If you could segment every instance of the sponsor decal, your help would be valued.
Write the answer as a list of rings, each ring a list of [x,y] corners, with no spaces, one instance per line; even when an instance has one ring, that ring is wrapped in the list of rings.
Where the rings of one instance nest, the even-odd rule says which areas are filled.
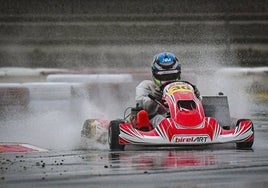
[[[171,58],[164,58],[163,61],[166,62],[171,62],[172,61]]]
[[[166,70],[164,71],[160,71],[156,72],[156,74],[161,75],[170,74],[174,73],[178,73],[178,70],[167,70],[169,71]]]
[[[175,136],[173,137],[173,141],[176,143],[205,143],[209,141],[209,137],[206,135],[199,135],[197,136]]]

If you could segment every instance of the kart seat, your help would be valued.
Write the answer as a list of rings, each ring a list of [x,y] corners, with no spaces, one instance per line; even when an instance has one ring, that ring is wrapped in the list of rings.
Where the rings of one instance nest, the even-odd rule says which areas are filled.
[[[137,128],[140,130],[144,131],[148,131],[152,130],[152,125],[150,124],[148,112],[144,110],[140,110],[137,114]]]

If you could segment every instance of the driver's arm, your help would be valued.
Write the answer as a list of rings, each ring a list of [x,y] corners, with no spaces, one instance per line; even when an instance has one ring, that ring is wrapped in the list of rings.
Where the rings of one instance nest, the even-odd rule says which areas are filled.
[[[158,104],[156,103],[148,97],[148,94],[151,94],[153,91],[154,90],[152,82],[148,80],[146,80],[142,82],[136,87],[136,101],[139,105],[141,107],[146,110],[149,114],[150,115],[152,115],[156,113],[158,108]]]

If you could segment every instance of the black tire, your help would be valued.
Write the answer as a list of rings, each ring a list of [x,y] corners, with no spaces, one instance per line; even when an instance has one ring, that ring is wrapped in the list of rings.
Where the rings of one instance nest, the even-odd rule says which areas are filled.
[[[253,145],[253,142],[239,142],[241,143],[236,143],[236,148],[239,149],[251,149]]]
[[[119,139],[120,129],[119,127],[120,123],[124,123],[124,121],[120,120],[112,120],[109,125],[108,136],[108,141],[110,149],[110,150],[115,151],[120,151],[124,150],[125,145],[123,145],[119,144]]]
[[[236,144],[236,148],[239,149],[251,149],[253,145],[254,141],[254,126],[252,122],[253,139],[253,140],[249,142],[237,142]],[[237,122],[236,126],[238,126],[241,121],[247,120],[251,121],[248,119],[239,119]]]

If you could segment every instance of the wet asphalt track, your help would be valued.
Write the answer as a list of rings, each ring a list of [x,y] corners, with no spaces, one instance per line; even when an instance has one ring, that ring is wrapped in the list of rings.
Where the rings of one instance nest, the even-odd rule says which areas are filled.
[[[255,147],[253,151],[240,151],[226,148],[216,149],[207,148],[192,150],[173,150],[127,151],[117,153],[106,151],[94,151],[90,150],[86,151],[52,152],[34,153],[12,154],[1,154],[1,187],[128,187],[206,187],[212,187],[216,186],[223,187],[267,187],[268,183],[267,177],[268,169],[268,155],[267,148]]]
[[[0,154],[0,187],[173,187],[268,187],[268,146],[267,111],[255,113],[252,117],[255,124],[255,142],[252,150],[236,150],[234,144],[189,148],[173,148],[165,149],[139,148],[138,150],[134,148],[126,148],[126,151],[118,152],[111,152],[106,149],[100,150],[49,151],[45,152],[19,153],[4,153]],[[264,107],[268,106],[264,103]]]

